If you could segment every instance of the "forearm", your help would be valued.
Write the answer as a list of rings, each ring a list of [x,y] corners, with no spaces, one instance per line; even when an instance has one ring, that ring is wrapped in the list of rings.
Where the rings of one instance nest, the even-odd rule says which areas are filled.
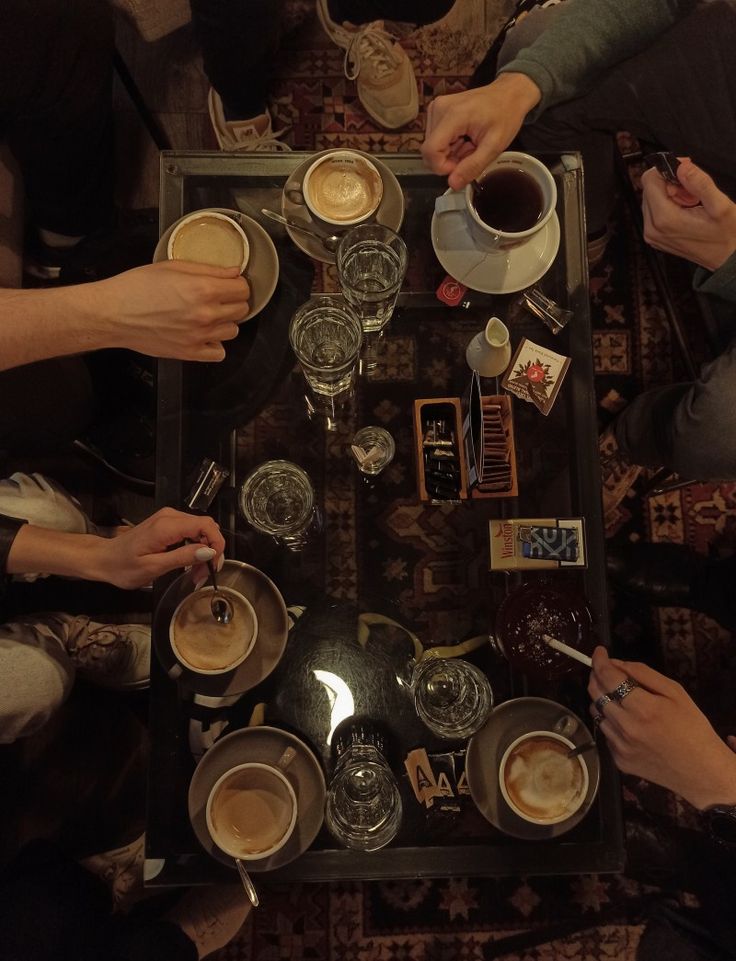
[[[6,574],[40,573],[94,580],[106,578],[100,572],[100,552],[104,539],[94,535],[61,532],[26,524],[18,530],[7,557]]]
[[[710,777],[701,779],[701,783],[694,783],[690,791],[683,795],[687,801],[700,810],[717,805],[725,805],[732,806],[736,805],[736,754],[724,743],[719,740],[718,756],[712,767],[712,773]]]
[[[81,353],[118,345],[114,334],[115,326],[105,303],[99,283],[51,289],[27,290],[0,289],[0,371],[53,357]]]
[[[501,69],[500,73],[512,72],[525,74],[536,83],[542,94],[540,103],[527,119],[532,120],[549,107],[582,94],[600,73],[643,50],[655,39],[695,8],[697,0],[576,0],[567,0],[547,30]]]

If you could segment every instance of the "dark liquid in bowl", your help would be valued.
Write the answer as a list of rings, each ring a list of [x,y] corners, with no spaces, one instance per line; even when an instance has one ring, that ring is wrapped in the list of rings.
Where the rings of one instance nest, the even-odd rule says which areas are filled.
[[[473,204],[479,216],[488,226],[505,232],[516,233],[531,229],[540,219],[544,209],[544,199],[542,191],[536,180],[529,174],[517,168],[500,168],[491,172],[480,181],[474,191]]]

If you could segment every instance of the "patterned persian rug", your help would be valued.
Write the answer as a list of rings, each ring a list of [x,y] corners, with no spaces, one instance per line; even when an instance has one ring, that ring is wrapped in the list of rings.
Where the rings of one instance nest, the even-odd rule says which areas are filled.
[[[455,961],[499,956],[516,961],[634,959],[649,901],[659,893],[626,875],[548,878],[420,880],[262,887],[262,906],[252,914],[238,938],[217,956],[222,961]],[[642,389],[680,377],[679,362],[655,288],[629,216],[622,210],[606,257],[590,278],[598,396],[601,428]],[[348,145],[369,151],[414,151],[422,143],[423,111],[409,129],[393,133],[378,131],[361,109],[353,84],[342,75],[342,55],[309,22],[298,38],[288,41],[278,68],[273,103],[275,126],[290,126],[286,142],[303,149]],[[639,607],[613,596],[613,634],[617,651],[623,657],[644,659],[683,682],[721,728],[729,722],[727,692],[735,690],[736,664],[728,635],[711,620],[687,610]],[[736,484],[696,484],[659,496],[642,496],[643,477],[622,503],[611,532],[616,541],[673,541],[704,553],[729,551],[736,535]],[[441,23],[410,34],[403,42],[417,70],[422,108],[438,94],[464,89],[469,74],[504,20],[508,7],[465,0]],[[633,779],[626,779],[624,800],[628,810],[643,809],[687,824],[690,815],[670,794]],[[697,318],[683,282],[681,307],[694,330]],[[492,950],[495,940],[516,936],[500,954]]]

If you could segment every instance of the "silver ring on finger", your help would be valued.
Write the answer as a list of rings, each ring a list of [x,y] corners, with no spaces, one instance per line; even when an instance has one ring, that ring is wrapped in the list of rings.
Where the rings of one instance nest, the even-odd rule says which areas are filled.
[[[605,715],[602,713],[598,713],[593,716],[593,722],[596,730],[600,725],[605,719]]]
[[[639,687],[638,683],[634,680],[627,677],[614,691],[610,692],[610,699],[619,702],[623,701],[635,688]]]
[[[606,693],[597,698],[595,702],[595,706],[600,715],[602,715],[604,707],[608,704],[613,702],[614,698],[612,694]]]

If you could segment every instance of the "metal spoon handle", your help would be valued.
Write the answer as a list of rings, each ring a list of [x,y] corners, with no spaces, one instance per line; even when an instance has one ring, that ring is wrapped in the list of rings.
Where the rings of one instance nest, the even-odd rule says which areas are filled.
[[[244,888],[253,907],[259,907],[259,898],[254,885],[241,860],[236,858],[236,864],[239,875]]]
[[[302,232],[323,243],[327,239],[318,232],[314,231],[291,218],[288,218],[266,208],[261,209],[263,215],[282,225]]]
[[[207,562],[207,565],[213,588],[215,594],[219,593],[215,566],[212,560]]]
[[[574,758],[588,751],[596,748],[597,746],[593,740],[580,745],[575,748],[570,750],[567,754],[567,758]]]

